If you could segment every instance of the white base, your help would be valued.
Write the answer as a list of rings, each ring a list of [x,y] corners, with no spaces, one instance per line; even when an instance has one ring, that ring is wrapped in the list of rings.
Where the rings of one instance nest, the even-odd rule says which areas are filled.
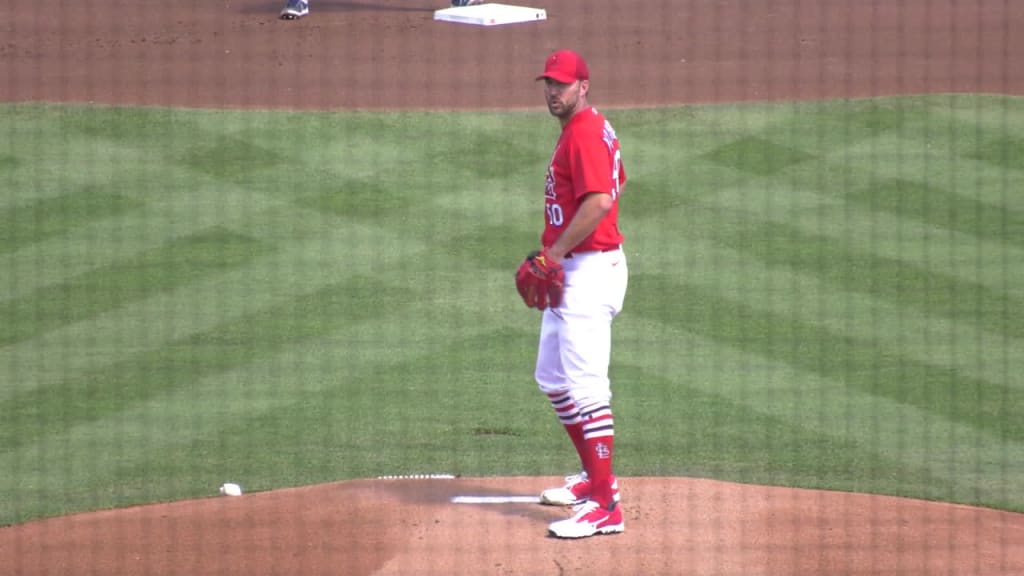
[[[541,9],[495,3],[489,3],[476,5],[435,10],[434,20],[483,26],[489,26],[546,20],[546,10]]]

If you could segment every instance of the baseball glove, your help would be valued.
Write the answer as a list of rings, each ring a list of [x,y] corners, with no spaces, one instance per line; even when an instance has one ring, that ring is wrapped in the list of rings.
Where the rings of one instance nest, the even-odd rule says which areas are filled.
[[[549,307],[555,308],[561,304],[564,287],[564,271],[562,266],[549,257],[546,250],[532,252],[523,261],[516,274],[516,285],[519,293],[527,307],[543,310]]]

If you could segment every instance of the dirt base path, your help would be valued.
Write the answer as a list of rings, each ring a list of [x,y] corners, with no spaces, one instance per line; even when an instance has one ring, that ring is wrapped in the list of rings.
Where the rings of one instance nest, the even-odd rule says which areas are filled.
[[[549,11],[545,22],[484,28],[433,21],[433,12],[449,0],[313,0],[311,17],[290,23],[275,19],[284,0],[32,0],[25,9],[0,12],[0,101],[38,100],[209,107],[364,108],[543,108],[540,90],[533,81],[549,51],[571,46],[586,56],[592,68],[592,97],[598,106],[778,99],[809,99],[931,92],[1024,93],[1024,2],[1005,0],[868,2],[864,0],[670,0],[640,2],[603,0],[538,0],[531,4]]]
[[[224,108],[354,109],[542,108],[541,94],[533,79],[550,50],[572,46],[592,64],[592,99],[598,106],[655,105],[700,102],[836,98],[931,92],[1024,93],[1024,2],[1009,0],[867,2],[863,0],[688,0],[641,2],[598,0],[538,1],[549,21],[486,29],[432,21],[432,14],[447,0],[313,0],[313,15],[296,23],[276,20],[281,0],[37,0],[0,12],[0,101],[61,101]],[[546,538],[546,524],[568,512],[532,504],[468,505],[449,502],[456,495],[533,495],[558,478],[451,480],[361,481],[77,515],[0,529],[2,572],[17,574],[191,575],[610,574],[778,575],[945,574],[988,576],[1024,574],[1024,515],[884,497],[749,486],[690,479],[623,479],[627,532],[573,543]]]

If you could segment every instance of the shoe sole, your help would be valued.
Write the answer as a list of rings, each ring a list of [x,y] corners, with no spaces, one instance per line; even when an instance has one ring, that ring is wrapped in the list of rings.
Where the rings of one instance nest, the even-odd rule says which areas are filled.
[[[297,20],[305,16],[304,14],[302,15],[289,13],[285,13],[280,15],[280,19],[285,20]]]
[[[590,533],[570,534],[561,534],[549,529],[549,534],[560,539],[577,539],[589,537],[597,535],[609,535],[623,533],[624,531],[624,523],[620,524],[605,526]]]
[[[555,498],[556,497],[549,497],[543,492],[540,497],[540,503],[544,505],[565,507],[572,506],[585,502],[586,499],[571,500]]]

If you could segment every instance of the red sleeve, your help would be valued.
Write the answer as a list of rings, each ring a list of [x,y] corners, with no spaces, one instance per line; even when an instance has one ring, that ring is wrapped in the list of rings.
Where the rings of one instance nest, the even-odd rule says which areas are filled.
[[[613,189],[612,167],[613,163],[613,153],[602,139],[600,132],[589,129],[577,132],[570,148],[571,171],[575,197],[579,198],[588,193],[594,192],[611,193]]]

